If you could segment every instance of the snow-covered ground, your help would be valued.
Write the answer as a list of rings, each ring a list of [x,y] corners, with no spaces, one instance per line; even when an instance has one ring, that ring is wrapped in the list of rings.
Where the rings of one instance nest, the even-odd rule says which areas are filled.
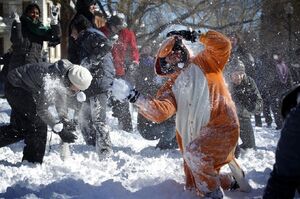
[[[95,198],[100,199],[194,199],[198,198],[192,193],[184,190],[184,175],[182,165],[182,159],[179,150],[172,150],[162,151],[155,149],[156,141],[150,141],[144,140],[141,136],[136,133],[129,133],[115,129],[116,121],[110,115],[109,111],[108,121],[112,127],[110,136],[111,135],[113,146],[113,153],[110,157],[103,160],[99,160],[94,148],[86,145],[80,135],[76,143],[71,145],[71,155],[67,160],[63,161],[60,156],[61,147],[59,137],[49,131],[48,136],[48,145],[43,165],[36,165],[29,163],[21,163],[22,153],[24,143],[20,142],[6,147],[0,148],[0,198],[84,198],[91,199]],[[255,127],[255,132],[257,147],[256,151],[253,150],[243,151],[241,156],[238,160],[242,167],[246,173],[246,177],[253,188],[252,193],[231,192],[225,191],[225,198],[241,199],[244,198],[260,198],[262,194],[274,161],[274,153],[280,132],[273,129],[261,128]],[[0,124],[4,124],[9,122],[10,107],[5,100],[0,99]],[[230,170],[228,168],[224,168],[225,172]]]

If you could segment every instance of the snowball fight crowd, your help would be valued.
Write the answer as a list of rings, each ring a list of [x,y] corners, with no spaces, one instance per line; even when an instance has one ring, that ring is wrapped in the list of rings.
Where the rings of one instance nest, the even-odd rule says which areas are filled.
[[[53,132],[60,136],[63,143],[75,143],[77,139],[76,131],[81,133],[87,145],[93,145],[99,157],[103,161],[113,152],[109,129],[106,121],[108,108],[112,109],[113,117],[118,118],[118,128],[132,134],[134,130],[132,120],[132,110],[137,112],[137,132],[146,140],[159,140],[156,148],[162,150],[179,150],[182,155],[186,182],[185,188],[203,198],[221,199],[224,195],[223,190],[250,192],[251,188],[237,160],[242,150],[256,147],[254,132],[250,118],[255,116],[255,126],[262,126],[263,120],[270,129],[273,119],[281,135],[276,152],[275,163],[264,192],[263,199],[286,199],[293,198],[296,192],[300,192],[300,94],[300,70],[294,76],[289,75],[289,68],[280,54],[265,54],[255,60],[240,48],[237,35],[227,35],[214,30],[172,30],[168,32],[156,52],[149,45],[139,50],[135,33],[126,26],[125,19],[117,15],[110,16],[104,24],[97,23],[96,0],[77,0],[75,6],[76,12],[69,24],[68,47],[68,59],[62,59],[51,63],[42,59],[43,42],[47,42],[50,48],[60,44],[61,37],[60,20],[60,6],[52,5],[50,9],[51,20],[50,26],[46,26],[40,21],[41,11],[37,3],[30,3],[22,14],[15,12],[11,32],[11,47],[1,60],[3,66],[1,77],[5,85],[4,96],[11,107],[10,124],[0,126],[0,148],[24,140],[23,161],[42,164],[47,142],[47,133]],[[204,47],[202,51],[193,54],[187,43],[201,43]],[[256,71],[251,68],[252,64],[268,66],[262,71]],[[232,173],[226,174],[219,172],[224,165],[228,165]],[[296,52],[300,63],[300,48]],[[73,109],[73,117],[68,113]]]

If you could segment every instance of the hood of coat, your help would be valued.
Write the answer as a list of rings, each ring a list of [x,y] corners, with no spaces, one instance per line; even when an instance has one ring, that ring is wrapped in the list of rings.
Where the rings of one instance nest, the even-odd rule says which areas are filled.
[[[52,64],[52,67],[49,67],[49,73],[52,74],[56,74],[62,76],[60,75],[65,76],[66,76],[69,69],[72,68],[73,64],[68,60],[66,59],[62,59],[60,60],[59,60]]]
[[[67,59],[63,59],[56,62],[50,67],[49,68],[48,72],[51,76],[51,73],[54,77],[58,75],[66,88],[71,86],[72,83],[74,85],[81,90],[85,90],[90,86],[92,78],[92,76],[88,69],[87,69],[82,66],[73,64],[69,61]]]
[[[155,60],[154,67],[156,74],[160,76],[167,77],[178,76],[183,69],[187,67],[188,67],[190,60],[190,54],[188,50],[184,44],[182,42],[182,38],[181,38],[177,36],[173,36],[164,41],[158,51]],[[180,52],[181,55],[180,62],[175,64],[170,64],[166,61],[166,57],[175,52],[175,51]]]
[[[75,8],[77,12],[76,15],[81,14],[85,16],[89,21],[92,21],[94,18],[94,14],[89,11],[89,7],[94,4],[96,4],[96,1],[94,0],[77,0],[76,3]]]
[[[23,15],[27,16],[28,17],[33,21],[35,22],[39,22],[39,19],[41,15],[41,11],[39,6],[37,5],[39,4],[33,3],[29,3],[31,4],[27,5],[24,11]]]
[[[80,33],[76,42],[84,51],[82,55],[81,54],[82,58],[88,57],[91,58],[96,58],[98,59],[102,57],[111,51],[112,45],[112,44],[102,32],[97,29],[93,28],[88,28],[88,29]]]

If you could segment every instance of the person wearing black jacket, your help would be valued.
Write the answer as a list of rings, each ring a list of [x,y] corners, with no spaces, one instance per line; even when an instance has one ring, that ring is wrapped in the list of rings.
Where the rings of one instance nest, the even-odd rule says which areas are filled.
[[[96,26],[94,20],[95,16],[94,15],[96,7],[96,0],[77,0],[75,5],[76,13],[72,19],[69,25],[69,30],[68,49],[68,60],[72,62],[74,64],[80,64],[81,60],[80,59],[80,48],[74,38],[71,36],[72,32],[72,28],[74,27],[74,22],[78,21],[80,17],[81,18],[84,17],[89,24],[87,24],[91,27],[96,28]]]
[[[255,149],[256,147],[255,142],[255,138],[253,128],[251,122],[251,115],[257,114],[262,112],[262,99],[259,91],[254,81],[251,77],[246,75],[245,70],[245,66],[242,61],[237,58],[235,58],[230,61],[229,65],[230,85],[230,90],[233,100],[235,103],[237,110],[240,126],[240,137],[243,143],[239,147],[243,149],[251,148]],[[238,156],[238,148],[235,155]]]
[[[51,7],[51,26],[49,27],[43,25],[39,18],[41,14],[39,6],[35,3],[31,3],[26,7],[23,15],[20,18],[17,13],[14,13],[15,19],[12,24],[11,35],[12,48],[13,50],[12,55],[13,59],[10,60],[9,71],[14,69],[25,64],[29,64],[42,62],[42,49],[44,41],[48,41],[50,46],[54,46],[60,43],[60,27],[58,23],[58,14],[59,10],[56,6]]]
[[[159,140],[158,145],[157,143],[156,148],[163,150],[168,149],[173,149],[178,148],[178,145],[176,139],[175,120],[175,116],[174,116],[166,121],[161,123],[156,123],[149,120],[144,117],[138,112],[137,121],[137,129],[141,136],[147,140]],[[147,93],[148,96],[155,96],[159,89],[169,78],[163,78],[156,75],[153,67],[155,60],[153,56],[151,56],[151,46],[146,46],[141,50],[140,63],[137,69],[137,74],[135,78],[136,85],[136,89],[143,93]]]
[[[300,106],[300,83],[287,93],[283,99],[281,105],[281,113],[284,120],[282,129],[281,130],[281,136],[278,142],[275,157],[275,163],[266,187],[264,192],[263,199],[293,199],[297,190],[299,194],[300,192],[300,149]]]
[[[79,47],[79,52],[81,65],[89,69],[93,77],[91,85],[85,92],[87,99],[82,105],[80,110],[78,119],[79,121],[81,132],[87,144],[95,146],[97,153],[101,159],[109,155],[111,151],[112,146],[108,130],[107,129],[105,120],[106,118],[106,109],[108,97],[108,92],[112,85],[115,73],[111,51],[112,44],[104,34],[97,29],[91,27],[87,19],[83,16],[79,16],[73,21],[72,36]]]
[[[61,60],[52,64],[46,63],[26,64],[10,71],[7,76],[6,95],[8,102],[12,109],[11,112],[10,125],[0,126],[0,147],[6,146],[24,139],[25,145],[23,152],[23,160],[35,163],[42,163],[45,151],[47,132],[47,124],[61,137],[63,142],[74,142],[77,136],[73,134],[75,124],[70,123],[67,119],[67,108],[68,96],[73,96],[77,92],[81,90],[86,90],[90,85],[92,77],[89,71],[85,68],[79,65],[74,65],[67,60]],[[55,114],[51,111],[50,107],[55,107],[57,114]]]
[[[9,66],[10,61],[12,53],[12,49],[10,48],[6,53],[1,56],[0,57],[0,65],[2,65],[1,71],[0,74],[0,85],[1,83],[0,90],[0,94],[3,95],[4,95],[4,90],[6,89],[4,89],[6,81],[6,77],[8,72]]]

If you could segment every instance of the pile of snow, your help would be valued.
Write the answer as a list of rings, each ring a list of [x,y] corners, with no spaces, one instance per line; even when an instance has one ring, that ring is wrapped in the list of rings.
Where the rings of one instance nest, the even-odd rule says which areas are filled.
[[[193,193],[184,190],[184,177],[181,154],[178,150],[170,150],[162,151],[154,148],[158,141],[148,141],[144,139],[137,133],[129,133],[116,129],[116,121],[112,116],[109,110],[107,120],[111,128],[110,133],[113,145],[113,154],[109,157],[103,160],[99,160],[94,147],[85,145],[82,137],[78,131],[79,138],[75,143],[70,145],[71,156],[67,160],[63,161],[60,156],[61,145],[59,137],[49,131],[48,136],[48,143],[43,165],[36,165],[26,162],[21,163],[22,152],[25,143],[21,142],[9,146],[0,148],[0,198],[72,198],[131,199],[194,199],[198,198]],[[232,192],[225,191],[225,198],[241,199],[244,198],[259,198],[262,194],[274,162],[274,153],[280,133],[272,129],[255,127],[255,133],[257,146],[257,150],[252,150],[242,151],[242,155],[238,160],[242,167],[246,171],[246,176],[254,190],[250,193]],[[2,125],[9,122],[10,107],[5,100],[0,99],[0,121]],[[229,171],[228,167],[223,170]]]

